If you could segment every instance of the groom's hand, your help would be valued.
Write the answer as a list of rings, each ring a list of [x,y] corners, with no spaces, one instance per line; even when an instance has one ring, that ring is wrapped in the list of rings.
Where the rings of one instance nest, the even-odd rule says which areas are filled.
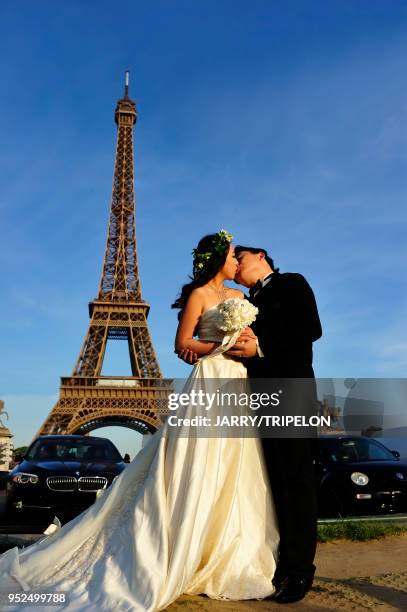
[[[190,364],[194,364],[198,359],[198,355],[191,350],[186,348],[177,353],[178,357],[184,361],[185,362]]]
[[[257,337],[253,331],[250,327],[246,327],[242,332],[238,339],[239,340],[247,340],[251,338],[255,340],[257,340]]]
[[[255,356],[257,352],[257,338],[253,332],[250,328],[246,328],[241,334],[232,348],[227,351],[226,354],[237,357],[244,357],[249,358]]]

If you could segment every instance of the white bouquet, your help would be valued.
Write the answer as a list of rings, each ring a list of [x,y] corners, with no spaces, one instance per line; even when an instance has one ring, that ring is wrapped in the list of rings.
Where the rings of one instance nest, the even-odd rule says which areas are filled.
[[[222,343],[218,346],[210,353],[201,357],[200,360],[208,359],[215,355],[226,351],[234,345],[242,330],[249,325],[255,320],[259,310],[246,299],[234,298],[229,298],[220,304],[217,315],[216,326],[221,331],[226,332],[223,337]]]
[[[258,313],[258,308],[253,305],[246,299],[234,298],[227,298],[220,306],[218,312],[217,327],[221,330],[230,333],[240,331],[251,324],[255,320]]]

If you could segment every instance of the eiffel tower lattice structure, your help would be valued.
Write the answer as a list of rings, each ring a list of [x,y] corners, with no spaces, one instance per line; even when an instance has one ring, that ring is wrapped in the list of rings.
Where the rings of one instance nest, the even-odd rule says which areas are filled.
[[[124,97],[118,101],[115,111],[115,120],[118,130],[111,208],[105,255],[97,298],[89,303],[90,324],[79,356],[71,376],[61,378],[59,398],[36,435],[63,434],[86,434],[95,429],[105,426],[119,425],[134,429],[142,433],[153,433],[163,423],[159,416],[168,414],[167,399],[172,381],[162,377],[147,324],[149,305],[142,300],[137,260],[135,228],[133,138],[133,130],[137,119],[136,104],[128,97],[129,75],[126,71],[125,92]],[[132,376],[101,376],[107,341],[113,339],[127,340]]]

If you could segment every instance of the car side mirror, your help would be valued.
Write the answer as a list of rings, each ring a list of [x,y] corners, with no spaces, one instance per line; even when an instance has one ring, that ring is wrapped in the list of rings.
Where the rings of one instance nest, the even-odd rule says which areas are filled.
[[[392,450],[391,452],[398,460],[400,457],[400,453],[398,451],[394,450]]]

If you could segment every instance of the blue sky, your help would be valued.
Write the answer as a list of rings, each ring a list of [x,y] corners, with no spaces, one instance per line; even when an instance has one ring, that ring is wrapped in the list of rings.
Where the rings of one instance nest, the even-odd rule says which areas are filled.
[[[65,2],[2,2],[0,9],[1,112],[0,189],[2,291],[0,325],[1,340],[0,397],[5,399],[15,446],[29,442],[57,399],[60,375],[70,375],[88,326],[87,303],[96,296],[104,250],[111,190],[116,132],[113,108],[122,94],[124,69],[131,70],[130,94],[136,100],[139,117],[135,131],[136,219],[138,252],[143,298],[151,304],[150,329],[164,375],[184,377],[190,370],[172,354],[177,312],[168,308],[191,269],[190,252],[203,234],[225,227],[241,243],[267,247],[281,271],[301,271],[314,288],[325,335],[315,345],[315,369],[318,377],[404,377],[407,363],[406,295],[407,95],[407,7],[406,2],[361,0],[350,2],[196,1],[121,2],[72,0]],[[109,346],[105,374],[129,373],[123,343]],[[105,429],[94,432],[109,436],[131,454],[138,433]]]

